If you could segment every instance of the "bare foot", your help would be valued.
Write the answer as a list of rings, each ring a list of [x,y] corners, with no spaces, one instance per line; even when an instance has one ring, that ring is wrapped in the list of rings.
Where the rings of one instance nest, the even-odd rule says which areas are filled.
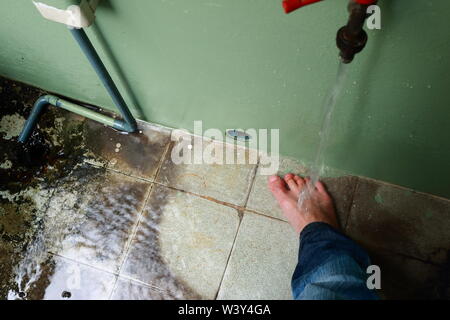
[[[305,179],[293,174],[287,174],[283,179],[277,176],[270,176],[268,182],[268,186],[289,222],[296,232],[299,233],[309,224],[313,222],[325,222],[337,229],[339,228],[333,202],[322,182],[317,182],[314,188],[311,188],[309,195],[305,199],[300,208],[298,205],[299,194],[306,188],[308,188],[307,184],[310,183],[310,178]]]

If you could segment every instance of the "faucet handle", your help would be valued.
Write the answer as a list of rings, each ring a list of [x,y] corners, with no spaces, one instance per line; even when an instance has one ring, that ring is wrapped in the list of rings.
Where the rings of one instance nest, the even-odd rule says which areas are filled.
[[[289,13],[298,9],[304,6],[318,2],[323,0],[284,0],[283,3],[283,7],[285,11],[285,13]]]
[[[364,5],[371,5],[376,4],[378,0],[353,0],[359,4]]]

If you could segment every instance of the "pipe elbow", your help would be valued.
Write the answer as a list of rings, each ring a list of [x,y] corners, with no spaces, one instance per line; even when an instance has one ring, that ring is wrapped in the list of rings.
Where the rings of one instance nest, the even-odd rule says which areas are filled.
[[[55,97],[57,96],[47,95],[45,95],[38,98],[35,103],[35,106],[44,106],[48,104],[50,104],[56,106],[58,102],[59,98]]]
[[[137,123],[135,122],[131,124],[126,123],[125,130],[125,131],[129,133],[133,133],[137,131],[138,127],[137,129]]]
[[[137,122],[129,123],[123,120],[116,120],[114,123],[113,127],[118,130],[121,131],[129,133],[133,133],[137,131]]]
[[[34,128],[36,125],[45,107],[50,104],[57,106],[59,98],[51,95],[45,95],[38,98],[34,104],[29,117],[25,124],[23,129],[19,137],[18,142],[25,143],[30,137]]]

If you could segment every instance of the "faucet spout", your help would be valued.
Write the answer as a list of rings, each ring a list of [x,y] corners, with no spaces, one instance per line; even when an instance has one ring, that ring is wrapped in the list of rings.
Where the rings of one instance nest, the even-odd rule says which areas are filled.
[[[368,36],[364,29],[363,29],[365,21],[368,16],[367,11],[368,7],[377,3],[378,0],[351,0],[348,7],[350,15],[347,25],[341,28],[337,33],[336,42],[340,52],[340,57],[343,63],[347,64],[353,61],[355,55],[363,50],[368,40]],[[292,12],[302,7],[322,1],[323,0],[283,0],[283,7],[286,13]]]
[[[337,33],[336,42],[340,52],[341,61],[346,64],[352,62],[356,54],[360,52],[365,48],[368,38],[367,32],[363,29],[365,21],[367,17],[367,8],[371,5],[376,3],[376,0],[351,0],[348,7],[350,15],[347,25],[341,28]]]

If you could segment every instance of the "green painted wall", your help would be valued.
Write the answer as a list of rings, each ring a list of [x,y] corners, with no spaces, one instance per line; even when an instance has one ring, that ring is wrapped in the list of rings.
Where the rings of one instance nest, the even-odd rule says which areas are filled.
[[[337,67],[337,52],[334,41],[336,31],[347,19],[346,0],[330,0],[308,7],[288,16],[283,13],[278,0],[103,0],[96,24],[88,32],[116,78],[128,101],[143,111],[139,117],[164,125],[192,129],[194,120],[204,120],[204,127],[231,128],[281,128],[281,153],[310,162],[317,146],[323,98],[334,79]],[[445,0],[412,1],[408,0],[381,0],[383,19],[382,31],[369,31],[370,41],[367,48],[352,65],[344,94],[338,104],[326,157],[329,166],[450,198],[450,78],[449,74],[450,30],[449,26],[450,2]],[[0,74],[65,95],[106,107],[111,107],[111,102],[65,27],[42,19],[30,0],[3,0],[0,13]],[[73,1],[47,0],[62,7]]]

